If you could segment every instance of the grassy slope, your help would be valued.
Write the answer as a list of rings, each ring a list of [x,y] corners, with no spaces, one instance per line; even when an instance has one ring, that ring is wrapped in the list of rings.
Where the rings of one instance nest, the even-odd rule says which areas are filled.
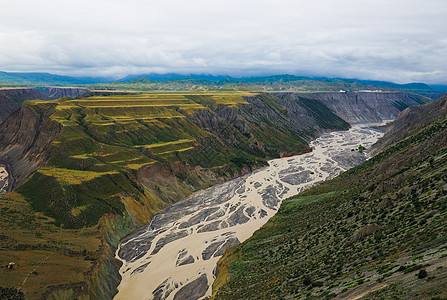
[[[47,164],[36,172],[14,192],[1,197],[0,233],[2,237],[0,261],[3,266],[12,260],[18,265],[14,270],[0,269],[1,286],[20,287],[28,299],[40,298],[44,295],[49,298],[77,297],[110,298],[115,292],[119,277],[117,270],[119,266],[113,253],[120,239],[138,226],[149,223],[152,216],[172,202],[197,189],[202,189],[264,162],[266,158],[278,155],[281,150],[290,151],[306,147],[299,133],[262,117],[246,121],[249,133],[240,131],[237,127],[224,122],[208,132],[198,125],[196,114],[200,113],[219,120],[229,113],[240,111],[248,117],[250,105],[242,97],[257,97],[257,94],[246,92],[218,92],[214,93],[151,93],[136,95],[97,96],[83,99],[61,99],[53,101],[30,101],[26,104],[37,112],[49,107],[54,111],[50,118],[64,125],[61,133],[51,146],[51,157]],[[286,111],[269,97],[261,95],[259,102],[268,113],[284,115]],[[142,166],[149,171],[142,177],[155,176],[154,180],[143,183],[138,179]],[[335,123],[334,128],[345,128],[346,124]],[[51,276],[55,269],[61,275]]]
[[[408,138],[363,164],[322,185],[313,188],[283,203],[279,212],[249,240],[229,251],[219,263],[218,277],[213,289],[220,288],[217,299],[243,299],[326,298],[337,297],[341,299],[363,297],[371,299],[394,298],[431,298],[437,296],[447,296],[447,129],[447,120],[445,112],[437,121],[413,132]],[[429,274],[420,280],[417,276],[422,268]]]
[[[2,196],[0,203],[1,216],[0,221],[0,248],[0,260],[3,265],[0,269],[1,287],[20,287],[25,293],[26,298],[32,299],[41,298],[48,290],[48,286],[55,286],[63,284],[73,285],[77,283],[85,282],[84,272],[93,266],[93,261],[97,256],[96,252],[100,244],[98,231],[93,227],[76,230],[65,229],[54,224],[53,219],[34,211],[29,204],[20,194],[13,192]],[[10,262],[17,264],[14,269],[10,270],[3,267]],[[87,289],[85,284],[79,286]]]
[[[55,101],[58,105],[52,119],[63,124],[63,132],[53,144],[52,157],[46,166],[35,173],[33,177],[18,189],[30,202],[35,210],[44,212],[55,219],[56,224],[71,228],[76,228],[95,225],[104,213],[120,213],[126,210],[121,200],[123,194],[132,196],[157,209],[161,208],[154,199],[159,198],[155,191],[150,191],[135,183],[136,179],[133,171],[143,166],[157,162],[166,163],[177,161],[181,155],[185,162],[190,162],[194,157],[194,149],[198,144],[197,139],[211,136],[193,124],[181,111],[186,114],[206,108],[179,95],[157,95],[142,95],[103,97],[93,97],[77,100],[64,99]],[[142,223],[146,223],[150,218],[146,215],[138,219]],[[204,166],[216,166],[209,162],[203,161]],[[155,209],[145,209],[154,212]]]

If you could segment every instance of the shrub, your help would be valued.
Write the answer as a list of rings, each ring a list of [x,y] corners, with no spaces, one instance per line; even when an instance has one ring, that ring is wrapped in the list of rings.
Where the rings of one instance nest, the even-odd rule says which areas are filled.
[[[311,283],[312,285],[312,277],[311,279],[310,275],[305,275],[303,279],[303,284],[306,286],[310,285]]]
[[[17,289],[12,287],[8,287],[4,288],[5,287],[0,287],[0,299],[4,299],[19,300],[25,299],[23,292]]]
[[[427,275],[427,271],[425,269],[421,269],[417,275],[418,278],[421,279],[425,278]]]

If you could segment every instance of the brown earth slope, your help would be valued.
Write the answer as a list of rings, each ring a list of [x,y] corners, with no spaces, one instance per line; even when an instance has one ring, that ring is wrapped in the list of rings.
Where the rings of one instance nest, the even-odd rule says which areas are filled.
[[[333,112],[349,123],[363,123],[380,122],[383,120],[392,120],[396,118],[400,111],[408,107],[423,104],[432,100],[419,95],[403,92],[379,92],[375,93],[371,92],[317,92],[315,93],[281,93],[277,96],[281,98],[305,98],[318,100],[329,108]]]

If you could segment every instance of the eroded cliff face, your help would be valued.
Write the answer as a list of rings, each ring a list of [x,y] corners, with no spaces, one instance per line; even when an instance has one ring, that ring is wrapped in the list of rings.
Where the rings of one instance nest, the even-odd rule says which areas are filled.
[[[38,91],[37,89],[33,88],[0,88],[0,122],[4,121],[11,113],[20,108],[23,102],[27,100],[42,99],[46,99],[46,96]]]
[[[46,163],[50,155],[50,145],[56,138],[62,129],[62,125],[57,122],[50,120],[51,110],[40,110],[35,107],[33,109],[25,105],[18,110],[12,113],[0,126],[0,159],[8,163],[15,181],[15,185],[20,185],[28,176]],[[51,103],[46,106],[51,106]]]
[[[68,97],[75,98],[84,95],[88,93],[88,89],[69,87],[46,87],[39,89],[41,93],[42,93],[47,96],[47,99],[51,100],[60,99],[58,98]]]
[[[276,94],[281,98],[305,98],[318,100],[329,108],[333,112],[340,117],[351,124],[360,123],[365,123],[380,122],[384,120],[391,120],[396,118],[400,111],[408,107],[428,103],[430,99],[422,96],[403,92],[379,92],[375,93],[364,92],[360,93],[348,92],[322,92],[320,93],[286,93]]]
[[[287,151],[303,150],[307,147],[298,150],[299,145],[308,142],[329,130],[344,130],[349,128],[349,124],[329,110],[324,104],[314,100],[291,97],[284,99],[273,94],[260,94],[253,97],[244,97],[245,103],[239,104],[237,108],[216,105],[212,102],[201,102],[211,110],[200,110],[193,117],[193,122],[204,130],[208,131],[221,138],[223,142],[235,145],[240,149],[249,148],[253,154],[259,156],[278,157],[278,152]],[[290,149],[291,140],[296,140],[295,149]]]
[[[64,97],[68,97],[75,98],[80,96],[85,95],[89,92],[87,89],[67,87],[55,87],[33,88],[28,88],[25,87],[21,88],[0,88],[0,123],[6,119],[10,114],[20,108],[24,101],[37,99],[44,100],[53,100],[58,99]]]

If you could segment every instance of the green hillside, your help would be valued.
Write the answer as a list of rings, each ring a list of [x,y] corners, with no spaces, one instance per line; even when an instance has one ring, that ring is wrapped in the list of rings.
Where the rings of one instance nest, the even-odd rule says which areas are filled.
[[[373,158],[330,181],[310,189],[283,202],[280,211],[248,240],[227,252],[218,264],[217,279],[214,285],[214,292],[218,291],[216,299],[334,299],[444,299],[447,294],[447,96],[440,99],[421,108],[412,108],[409,115],[414,117],[398,119],[394,128],[412,128],[407,135],[388,143],[386,149]],[[419,118],[429,117],[426,111],[435,111],[438,118],[427,124],[417,122]],[[393,137],[393,131],[386,135]]]
[[[245,152],[228,146],[221,142],[211,133],[203,130],[192,122],[191,115],[200,110],[210,109],[187,98],[181,94],[140,94],[140,95],[93,97],[82,99],[62,99],[51,102],[45,101],[33,101],[27,105],[40,107],[55,105],[55,111],[50,118],[63,125],[62,133],[52,144],[51,157],[46,166],[40,169],[25,183],[16,190],[29,200],[34,209],[54,218],[56,224],[71,228],[76,228],[95,225],[101,216],[107,213],[122,213],[125,209],[121,200],[122,194],[135,195],[136,199],[142,198],[152,206],[145,210],[154,213],[167,204],[157,203],[158,199],[173,200],[163,194],[163,187],[146,187],[139,186],[136,172],[139,168],[157,163],[166,164],[178,161],[209,168],[225,166],[231,164],[223,172],[239,171],[237,166],[229,162],[239,159],[253,166],[259,158],[250,153],[250,148]],[[240,96],[233,101],[232,95],[209,96],[217,98],[216,102],[225,105],[234,105],[238,103],[245,103]],[[213,181],[202,180],[197,182],[192,182],[193,189],[208,187]],[[150,216],[136,217],[142,224],[148,222]],[[204,147],[200,144],[213,144],[215,147]],[[184,190],[191,189],[185,185]],[[138,216],[139,212],[135,211],[134,215]]]
[[[126,79],[115,82],[96,83],[86,86],[90,89],[125,90],[150,91],[177,91],[200,90],[243,90],[276,91],[313,92],[336,92],[343,90],[357,91],[364,90],[405,91],[411,92],[435,99],[444,93],[440,90],[435,89],[423,83],[399,84],[389,82],[339,78],[314,78],[301,76],[285,75],[280,75],[260,77],[232,78],[218,78],[202,76],[171,76],[164,77],[154,76],[148,75],[143,75],[139,78],[136,76],[130,76]]]
[[[308,116],[305,120],[297,118],[296,113],[281,105],[281,100],[271,95],[256,93],[231,91],[227,92],[167,93],[145,93],[126,95],[95,96],[79,99],[64,98],[52,101],[28,100],[22,110],[28,113],[15,113],[1,125],[0,140],[9,141],[12,150],[4,155],[16,158],[11,164],[13,170],[20,170],[24,175],[15,191],[0,197],[0,237],[0,261],[3,266],[13,260],[18,265],[14,270],[0,269],[0,287],[20,287],[27,298],[91,297],[95,299],[112,298],[120,279],[118,272],[119,262],[113,257],[119,240],[137,228],[149,224],[152,217],[162,209],[195,191],[249,172],[253,169],[264,165],[267,159],[278,156],[281,151],[299,151],[307,148],[307,140],[317,136],[322,129],[317,121],[321,113],[326,119],[323,129],[346,129],[350,126],[318,102],[308,103],[303,109]],[[39,124],[39,138],[32,136],[32,128],[22,128],[22,116],[35,121],[29,124]],[[43,150],[49,148],[45,153],[19,154],[17,148],[26,151],[35,146],[36,139]],[[52,133],[59,128],[62,123],[61,131],[55,140],[45,138],[47,128]],[[36,166],[37,162],[45,165],[28,176],[24,166]],[[298,102],[290,102],[290,107],[303,105]],[[31,162],[24,164],[22,155]],[[48,148],[41,144],[45,142],[51,143]],[[59,276],[52,275],[56,268]]]

